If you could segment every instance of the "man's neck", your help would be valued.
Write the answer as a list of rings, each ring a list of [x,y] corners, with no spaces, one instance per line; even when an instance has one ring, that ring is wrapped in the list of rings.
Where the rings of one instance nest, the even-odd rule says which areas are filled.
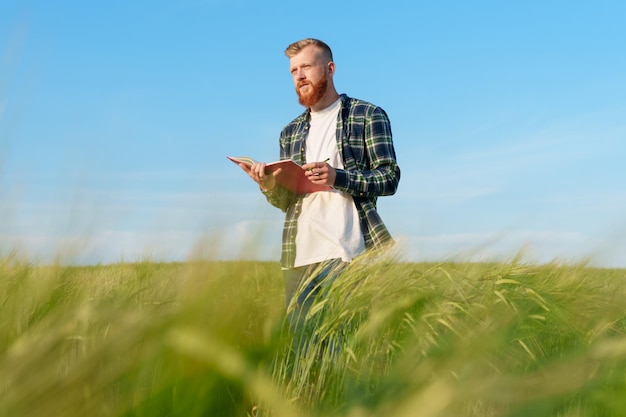
[[[340,96],[335,89],[331,89],[314,105],[309,109],[313,112],[317,112],[323,110],[333,104]]]

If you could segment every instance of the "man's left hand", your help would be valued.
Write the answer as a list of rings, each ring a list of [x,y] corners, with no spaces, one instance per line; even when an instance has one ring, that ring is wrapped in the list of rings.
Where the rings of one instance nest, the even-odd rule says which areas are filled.
[[[336,176],[336,170],[326,162],[313,162],[302,165],[302,167],[305,171],[305,175],[312,183],[320,185],[334,185],[335,180]]]

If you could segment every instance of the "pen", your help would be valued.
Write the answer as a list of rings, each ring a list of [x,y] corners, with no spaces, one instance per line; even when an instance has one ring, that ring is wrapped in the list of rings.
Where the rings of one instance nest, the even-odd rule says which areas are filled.
[[[323,161],[321,162],[325,163],[331,160],[329,159],[331,158],[328,158]],[[314,168],[309,168],[306,170],[310,171]]]

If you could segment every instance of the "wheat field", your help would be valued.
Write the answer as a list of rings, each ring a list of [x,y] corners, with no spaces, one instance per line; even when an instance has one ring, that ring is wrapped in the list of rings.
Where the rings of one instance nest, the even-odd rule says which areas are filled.
[[[353,263],[314,305],[301,329],[292,332],[286,324],[281,269],[273,262],[195,260],[178,263],[141,262],[88,266],[39,265],[6,253],[0,260],[0,416],[38,417],[101,416],[216,416],[467,417],[525,416],[542,417],[625,416],[626,402],[626,271],[571,264],[531,265],[518,258],[504,263],[405,263],[389,255],[362,259]]]

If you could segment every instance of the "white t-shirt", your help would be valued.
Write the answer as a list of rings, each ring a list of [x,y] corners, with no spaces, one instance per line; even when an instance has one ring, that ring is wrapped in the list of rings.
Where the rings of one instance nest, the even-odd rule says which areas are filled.
[[[363,235],[361,231],[358,212],[351,196],[338,190],[332,190],[307,194],[303,199],[302,210],[298,220],[296,240],[296,248],[295,267],[301,266],[336,258],[340,258],[347,263],[365,250],[365,245]],[[325,109],[318,112],[311,112],[311,117],[309,133],[306,142],[306,162],[312,162],[323,161],[329,158],[328,164],[338,169],[344,168],[338,149],[336,134],[337,118],[341,103],[340,99]]]

